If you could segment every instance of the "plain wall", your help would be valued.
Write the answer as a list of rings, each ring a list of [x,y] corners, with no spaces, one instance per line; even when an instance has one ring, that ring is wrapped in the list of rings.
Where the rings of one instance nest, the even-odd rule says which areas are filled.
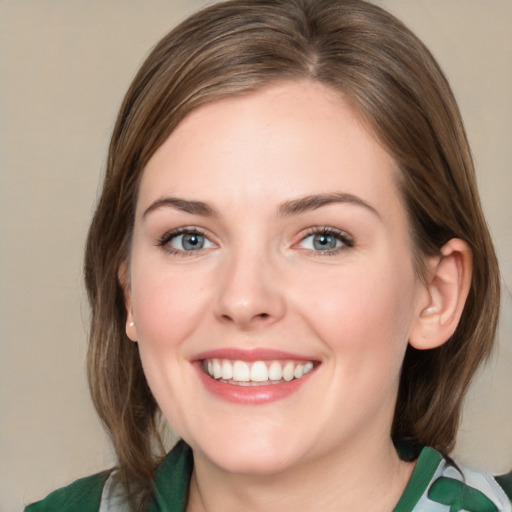
[[[13,512],[55,488],[111,465],[114,459],[88,396],[85,373],[87,309],[81,274],[84,239],[97,193],[109,138],[121,99],[141,61],[158,39],[187,14],[206,2],[199,0],[101,0],[0,0],[0,474],[0,512]],[[498,352],[477,379],[469,395],[455,456],[460,460],[497,473],[512,467],[512,150],[512,0],[389,0],[380,2],[408,24],[426,42],[448,75],[460,104],[474,152],[483,203],[499,253],[505,290]]]

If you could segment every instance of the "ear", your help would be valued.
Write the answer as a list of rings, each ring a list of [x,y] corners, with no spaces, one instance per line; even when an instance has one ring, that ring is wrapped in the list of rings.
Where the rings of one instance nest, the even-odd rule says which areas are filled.
[[[125,306],[127,313],[125,330],[127,335],[130,340],[136,342],[138,338],[133,312],[133,306],[131,298],[131,289],[129,275],[128,264],[124,261],[120,266],[118,272],[118,280],[123,290]]]
[[[425,287],[419,301],[417,315],[413,325],[409,340],[410,345],[419,350],[424,350],[438,347],[445,343],[454,333],[461,317],[471,284],[472,266],[472,253],[467,243],[459,239],[452,239],[441,248],[441,255],[429,261],[430,270]]]

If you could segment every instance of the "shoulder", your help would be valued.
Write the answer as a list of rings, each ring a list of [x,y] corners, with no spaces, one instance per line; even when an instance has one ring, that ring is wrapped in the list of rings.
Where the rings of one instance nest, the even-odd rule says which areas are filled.
[[[67,486],[54,491],[45,498],[26,507],[24,512],[98,512],[100,506],[102,491],[110,472],[103,472],[80,479]]]
[[[432,483],[428,492],[428,497],[435,502],[450,506],[454,510],[467,510],[471,512],[508,512],[512,510],[510,497],[493,476],[488,473],[480,471],[461,465],[457,465],[446,460],[442,472]]]
[[[497,482],[507,495],[511,502],[512,502],[512,470],[508,473],[500,476],[496,476],[495,478]]]
[[[193,466],[193,457],[191,448],[183,441],[179,441],[161,462],[154,475],[152,495],[147,505],[146,512],[185,512],[189,486]],[[101,498],[99,512],[127,512],[130,508],[126,500],[124,491],[114,471],[105,483]]]
[[[116,472],[107,471],[78,480],[67,486],[53,492],[43,499],[26,507],[24,512],[101,512],[105,511],[116,512],[121,512],[128,509],[123,492],[116,477]],[[148,512],[175,511],[180,512],[185,511],[189,485],[193,467],[193,460],[192,451],[186,443],[179,441],[168,455],[163,460],[155,474],[153,495],[148,506]]]
[[[425,485],[421,496],[414,508],[414,512],[433,511],[457,512],[461,511],[474,512],[512,512],[511,496],[512,492],[512,474],[494,478],[491,474],[473,469],[463,465],[458,464],[447,457],[444,457],[434,450],[426,448],[418,460],[417,469],[421,469],[421,459],[427,456],[432,461],[437,461],[435,468],[432,464],[428,472],[416,476],[424,478]]]

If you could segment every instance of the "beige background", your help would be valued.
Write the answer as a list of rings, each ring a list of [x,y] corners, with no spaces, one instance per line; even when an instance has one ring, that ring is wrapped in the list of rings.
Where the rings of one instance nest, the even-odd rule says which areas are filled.
[[[87,0],[0,0],[0,461],[0,512],[13,512],[56,487],[112,464],[112,455],[88,397],[84,371],[86,303],[82,289],[81,265],[84,236],[95,200],[113,120],[125,89],[149,48],[183,16],[205,2],[178,0],[99,1]],[[505,288],[499,351],[472,388],[456,452],[462,460],[498,473],[512,466],[512,173],[512,0],[389,0],[381,2],[411,26],[425,41],[444,67],[459,99],[476,158],[483,201],[500,255]]]

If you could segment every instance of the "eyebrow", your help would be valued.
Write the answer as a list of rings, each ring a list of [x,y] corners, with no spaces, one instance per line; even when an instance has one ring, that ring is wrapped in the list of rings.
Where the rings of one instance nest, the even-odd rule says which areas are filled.
[[[348,193],[334,192],[335,193],[330,193],[310,195],[287,201],[280,206],[279,211],[279,215],[284,216],[294,215],[317,209],[324,206],[338,203],[347,204],[351,204],[363,207],[371,212],[381,219],[380,213],[371,205],[359,197]]]
[[[352,204],[363,207],[373,213],[380,219],[382,217],[375,208],[359,197],[351,194],[339,192],[310,195],[287,201],[281,204],[278,211],[280,216],[290,216],[299,214],[314,210],[332,204]],[[143,212],[143,219],[150,213],[161,208],[170,208],[187,213],[192,214],[210,217],[219,217],[218,211],[210,205],[202,201],[188,200],[175,197],[165,197],[154,202]]]
[[[218,212],[212,207],[206,203],[201,201],[187,200],[174,197],[165,197],[153,202],[144,212],[142,216],[144,218],[150,213],[161,208],[170,208],[187,213],[205,216],[215,217],[218,216]]]

